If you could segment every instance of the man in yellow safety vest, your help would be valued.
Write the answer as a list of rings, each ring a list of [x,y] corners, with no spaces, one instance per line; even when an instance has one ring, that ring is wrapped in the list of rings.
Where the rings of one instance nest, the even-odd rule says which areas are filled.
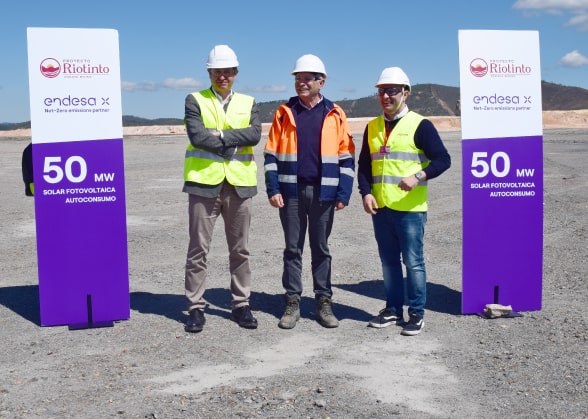
[[[233,50],[226,45],[217,45],[209,53],[207,64],[211,87],[188,95],[185,101],[185,124],[189,142],[185,155],[183,191],[189,194],[189,242],[185,271],[185,290],[188,301],[189,318],[184,328],[188,332],[200,332],[205,325],[204,309],[206,304],[203,297],[206,288],[207,266],[207,257],[215,223],[219,215],[223,217],[227,244],[229,250],[230,286],[232,311],[230,318],[242,327],[252,329],[257,328],[257,321],[251,313],[249,302],[251,283],[251,274],[249,262],[248,238],[251,216],[252,198],[257,192],[257,169],[253,154],[253,148],[261,139],[261,125],[258,108],[253,97],[234,92],[232,87],[238,73],[238,60]]]
[[[408,336],[418,335],[424,327],[424,311],[426,299],[426,274],[423,247],[424,229],[427,218],[427,182],[440,175],[450,167],[451,159],[434,125],[422,116],[408,109],[406,102],[411,90],[410,80],[400,67],[390,67],[383,70],[376,85],[383,114],[369,122],[364,132],[362,148],[358,160],[358,184],[365,212],[371,215],[383,273],[383,281],[386,294],[386,306],[367,324],[372,327],[380,328],[395,324],[403,324],[402,334]],[[403,322],[403,308],[406,289],[409,321]],[[401,259],[406,268],[406,281],[404,280]]]

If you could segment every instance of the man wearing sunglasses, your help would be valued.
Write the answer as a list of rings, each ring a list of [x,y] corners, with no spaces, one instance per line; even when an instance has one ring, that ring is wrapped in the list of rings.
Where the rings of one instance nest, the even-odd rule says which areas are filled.
[[[302,280],[302,256],[307,229],[309,237],[314,296],[316,304],[315,318],[323,327],[334,328],[338,326],[338,320],[332,312],[331,259],[328,244],[334,218],[334,211],[343,209],[348,205],[352,189],[355,165],[354,160],[354,145],[347,123],[346,115],[341,108],[324,97],[320,92],[325,83],[327,73],[323,63],[316,55],[307,54],[298,59],[292,72],[297,95],[279,107],[274,116],[264,151],[265,183],[270,204],[278,210],[285,238],[285,249],[283,255],[282,284],[285,290],[286,309],[277,326],[284,329],[293,329],[300,317],[300,301],[303,289]]]
[[[426,299],[426,273],[423,247],[424,229],[427,218],[427,183],[447,170],[451,163],[450,156],[433,124],[422,116],[408,109],[406,102],[411,90],[410,80],[400,67],[390,67],[383,70],[376,85],[383,114],[369,122],[364,132],[362,148],[358,160],[358,184],[365,212],[371,215],[383,272],[383,280],[386,297],[386,306],[367,324],[372,327],[381,328],[394,324],[404,325],[401,334],[411,336],[419,334],[424,326],[424,310]],[[403,309],[406,289],[409,321],[404,323]],[[401,260],[406,269],[406,281],[404,280]]]
[[[253,317],[249,305],[251,282],[248,243],[252,204],[252,198],[257,192],[257,170],[252,149],[261,139],[261,125],[258,108],[253,97],[235,92],[231,89],[238,73],[238,60],[233,50],[226,45],[217,45],[210,51],[207,66],[211,87],[187,96],[185,102],[185,123],[189,141],[185,156],[183,191],[189,194],[189,243],[185,271],[185,290],[188,301],[189,318],[184,329],[193,333],[202,331],[205,321],[204,315],[205,301],[203,297],[206,288],[207,266],[207,257],[215,223],[219,215],[223,217],[229,254],[230,286],[232,311],[230,318],[242,327],[252,329],[257,328],[257,320]]]

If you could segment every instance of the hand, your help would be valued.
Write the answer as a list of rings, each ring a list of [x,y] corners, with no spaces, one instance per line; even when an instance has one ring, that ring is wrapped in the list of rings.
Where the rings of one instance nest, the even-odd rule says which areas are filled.
[[[414,175],[412,175],[402,179],[398,185],[400,189],[407,192],[412,190],[413,188],[417,186],[419,182]]]
[[[237,150],[237,146],[223,146],[219,151],[217,154],[223,158],[227,160],[229,160],[233,157]]]
[[[220,138],[220,131],[214,128],[209,128],[207,129],[211,135],[215,136]]]
[[[377,213],[378,206],[377,202],[375,198],[372,194],[366,194],[363,198],[362,200],[364,209],[365,212],[369,214],[374,215]]]
[[[343,209],[347,206],[346,204],[340,201],[336,201],[335,206],[335,210],[337,211]]]
[[[276,208],[282,208],[284,205],[284,203],[282,195],[278,193],[270,197],[269,200],[270,205]]]

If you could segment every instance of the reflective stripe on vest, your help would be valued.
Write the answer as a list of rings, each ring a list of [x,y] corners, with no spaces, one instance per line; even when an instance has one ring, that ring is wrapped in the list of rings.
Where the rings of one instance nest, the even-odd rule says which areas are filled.
[[[387,140],[385,138],[385,121],[383,116],[374,119],[368,123],[368,141],[372,162],[372,192],[380,208],[387,207],[399,211],[418,212],[427,211],[427,182],[421,182],[412,190],[408,192],[401,190],[398,185],[403,178],[414,174],[428,166],[428,160],[422,150],[418,149],[414,143],[414,134],[424,117],[414,112],[410,111],[398,121]],[[381,153],[383,145],[389,147],[389,153]]]
[[[184,168],[184,180],[207,185],[217,185],[225,179],[234,186],[255,186],[257,182],[257,167],[255,163],[252,146],[238,147],[237,151],[229,161],[209,151],[194,147],[190,143],[186,150]],[[208,128],[214,128],[220,130],[227,130],[249,127],[251,114],[254,98],[250,96],[237,93],[234,93],[225,113],[220,102],[211,90],[207,89],[192,94],[199,105],[204,126]]]

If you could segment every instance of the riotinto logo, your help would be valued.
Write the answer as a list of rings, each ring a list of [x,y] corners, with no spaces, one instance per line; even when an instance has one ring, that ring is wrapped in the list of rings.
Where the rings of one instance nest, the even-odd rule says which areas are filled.
[[[470,64],[470,72],[476,77],[482,77],[486,75],[488,71],[488,66],[485,60],[484,60],[480,58],[475,58],[477,59],[472,60]]]
[[[110,73],[110,67],[100,64],[94,65],[84,61],[90,61],[88,60],[65,60],[63,66],[63,70],[64,74],[91,75],[102,75]]]
[[[58,76],[61,72],[61,64],[55,59],[51,58],[47,58],[41,61],[40,67],[40,71],[43,76],[47,78],[54,78]]]
[[[470,62],[469,69],[472,75],[479,78],[483,77],[487,75],[490,77],[507,77],[526,76],[532,74],[532,69],[530,66],[523,64],[517,64],[513,59],[491,59],[487,61],[481,58],[475,58]]]
[[[110,67],[102,64],[92,64],[91,60],[83,58],[79,59],[75,58],[71,59],[72,58],[63,59],[61,63],[57,59],[51,58],[44,58],[40,65],[40,70],[42,75],[47,78],[55,78],[61,74],[64,78],[90,78],[93,76],[104,76],[110,74]]]

